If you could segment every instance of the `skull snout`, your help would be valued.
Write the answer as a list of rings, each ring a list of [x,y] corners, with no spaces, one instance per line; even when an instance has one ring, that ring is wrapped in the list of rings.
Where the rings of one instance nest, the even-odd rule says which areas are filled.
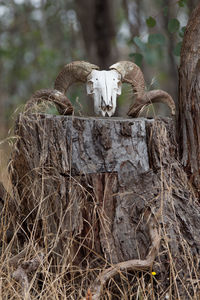
[[[110,111],[113,107],[112,98],[111,96],[111,101],[105,101],[102,95],[101,96],[101,108],[105,111],[109,110],[107,111]]]

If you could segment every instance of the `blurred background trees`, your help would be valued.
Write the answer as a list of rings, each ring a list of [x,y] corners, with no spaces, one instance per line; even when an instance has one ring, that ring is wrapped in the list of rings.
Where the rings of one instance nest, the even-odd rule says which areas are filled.
[[[167,91],[177,100],[178,81],[177,77],[181,44],[185,26],[191,12],[199,0],[182,0],[178,1],[170,0],[103,0],[60,0],[56,1],[50,0],[0,0],[0,115],[1,137],[6,136],[12,120],[12,114],[18,106],[24,104],[36,89],[52,87],[57,74],[63,66],[73,60],[86,60],[97,64],[103,69],[119,60],[133,60],[140,66],[144,72],[148,89],[159,87]],[[128,89],[119,100],[119,108],[118,113],[125,115],[126,108],[129,104],[126,98],[131,96]],[[82,97],[85,87],[79,87],[71,91],[70,98],[74,103]],[[82,106],[85,106],[84,113],[89,113],[91,105],[83,105],[81,98]]]

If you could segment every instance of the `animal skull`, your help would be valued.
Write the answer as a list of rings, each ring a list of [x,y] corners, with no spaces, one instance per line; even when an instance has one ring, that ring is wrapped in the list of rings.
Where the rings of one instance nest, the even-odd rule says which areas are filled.
[[[94,102],[94,110],[97,115],[100,115],[105,116],[106,114],[110,117],[111,116],[115,113],[117,96],[121,94],[121,86],[122,86],[120,73],[115,70],[105,71],[92,70],[92,72],[88,75],[87,80],[86,89],[87,87],[87,93],[88,95],[92,95]]]
[[[145,82],[143,74],[140,68],[135,63],[128,61],[120,61],[109,67],[110,71],[98,71],[99,67],[88,62],[82,61],[74,61],[64,66],[56,78],[54,86],[54,91],[44,92],[43,90],[33,97],[35,99],[40,100],[40,96],[44,99],[52,101],[57,104],[59,112],[66,114],[72,114],[73,110],[73,106],[67,97],[62,98],[72,84],[78,82],[87,83],[87,93],[93,96],[95,113],[103,116],[107,115],[112,116],[116,109],[116,96],[121,94],[121,84],[126,83],[131,84],[135,96],[135,100],[128,113],[129,116],[133,117],[137,117],[143,107],[150,104],[158,102],[166,103],[170,108],[173,115],[175,114],[175,104],[171,96],[167,92],[160,90],[145,91]]]

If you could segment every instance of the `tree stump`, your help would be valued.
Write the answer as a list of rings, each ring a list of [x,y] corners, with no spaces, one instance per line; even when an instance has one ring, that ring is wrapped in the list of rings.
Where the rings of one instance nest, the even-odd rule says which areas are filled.
[[[200,209],[186,175],[177,157],[177,147],[172,119],[150,119],[92,118],[69,116],[57,116],[37,114],[29,115],[20,114],[15,131],[19,137],[13,152],[10,170],[18,212],[16,218],[27,234],[52,250],[53,258],[57,257],[60,265],[64,261],[83,270],[91,270],[90,283],[94,299],[99,299],[101,293],[104,300],[101,284],[107,284],[111,276],[117,277],[117,273],[125,272],[126,277],[136,278],[140,273],[131,272],[132,267],[118,265],[116,272],[91,285],[91,281],[102,274],[101,271],[126,261],[143,262],[148,258],[154,245],[149,224],[153,224],[151,228],[156,229],[161,239],[156,259],[153,265],[153,270],[157,273],[153,292],[163,300],[171,290],[175,299],[189,299],[200,292],[198,284],[200,243],[199,235],[200,229]],[[196,259],[197,265],[191,263]],[[101,289],[96,291],[99,283]],[[152,299],[150,295],[146,299]]]

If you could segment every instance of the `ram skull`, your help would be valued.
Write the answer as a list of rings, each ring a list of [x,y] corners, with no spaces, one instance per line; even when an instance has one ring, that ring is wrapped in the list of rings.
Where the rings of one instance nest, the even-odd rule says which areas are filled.
[[[160,90],[156,90],[146,91],[145,86],[145,82],[143,74],[140,68],[132,62],[128,61],[120,61],[111,66],[109,71],[99,71],[99,67],[88,62],[82,61],[74,61],[64,66],[64,67],[58,75],[55,81],[54,89],[43,89],[36,92],[27,103],[27,108],[29,111],[33,104],[43,101],[49,101],[54,102],[58,109],[59,113],[68,115],[73,113],[73,107],[70,101],[65,94],[66,94],[70,86],[77,82],[85,83],[87,88],[87,93],[93,97],[95,114],[103,116],[111,116],[115,113],[117,96],[121,94],[121,89],[123,82],[131,85],[133,90],[134,102],[131,106],[127,114],[132,117],[137,117],[145,106],[153,103],[160,102],[167,104],[171,110],[173,116],[175,113],[175,104],[171,96],[167,92]]]
[[[122,86],[120,73],[115,70],[105,71],[92,70],[92,72],[88,75],[87,80],[86,86],[87,92],[88,95],[92,95],[92,97],[94,101],[94,110],[97,115],[100,115],[104,116],[108,115],[109,117],[113,115],[115,113],[116,107],[117,96],[121,94],[121,86]]]

